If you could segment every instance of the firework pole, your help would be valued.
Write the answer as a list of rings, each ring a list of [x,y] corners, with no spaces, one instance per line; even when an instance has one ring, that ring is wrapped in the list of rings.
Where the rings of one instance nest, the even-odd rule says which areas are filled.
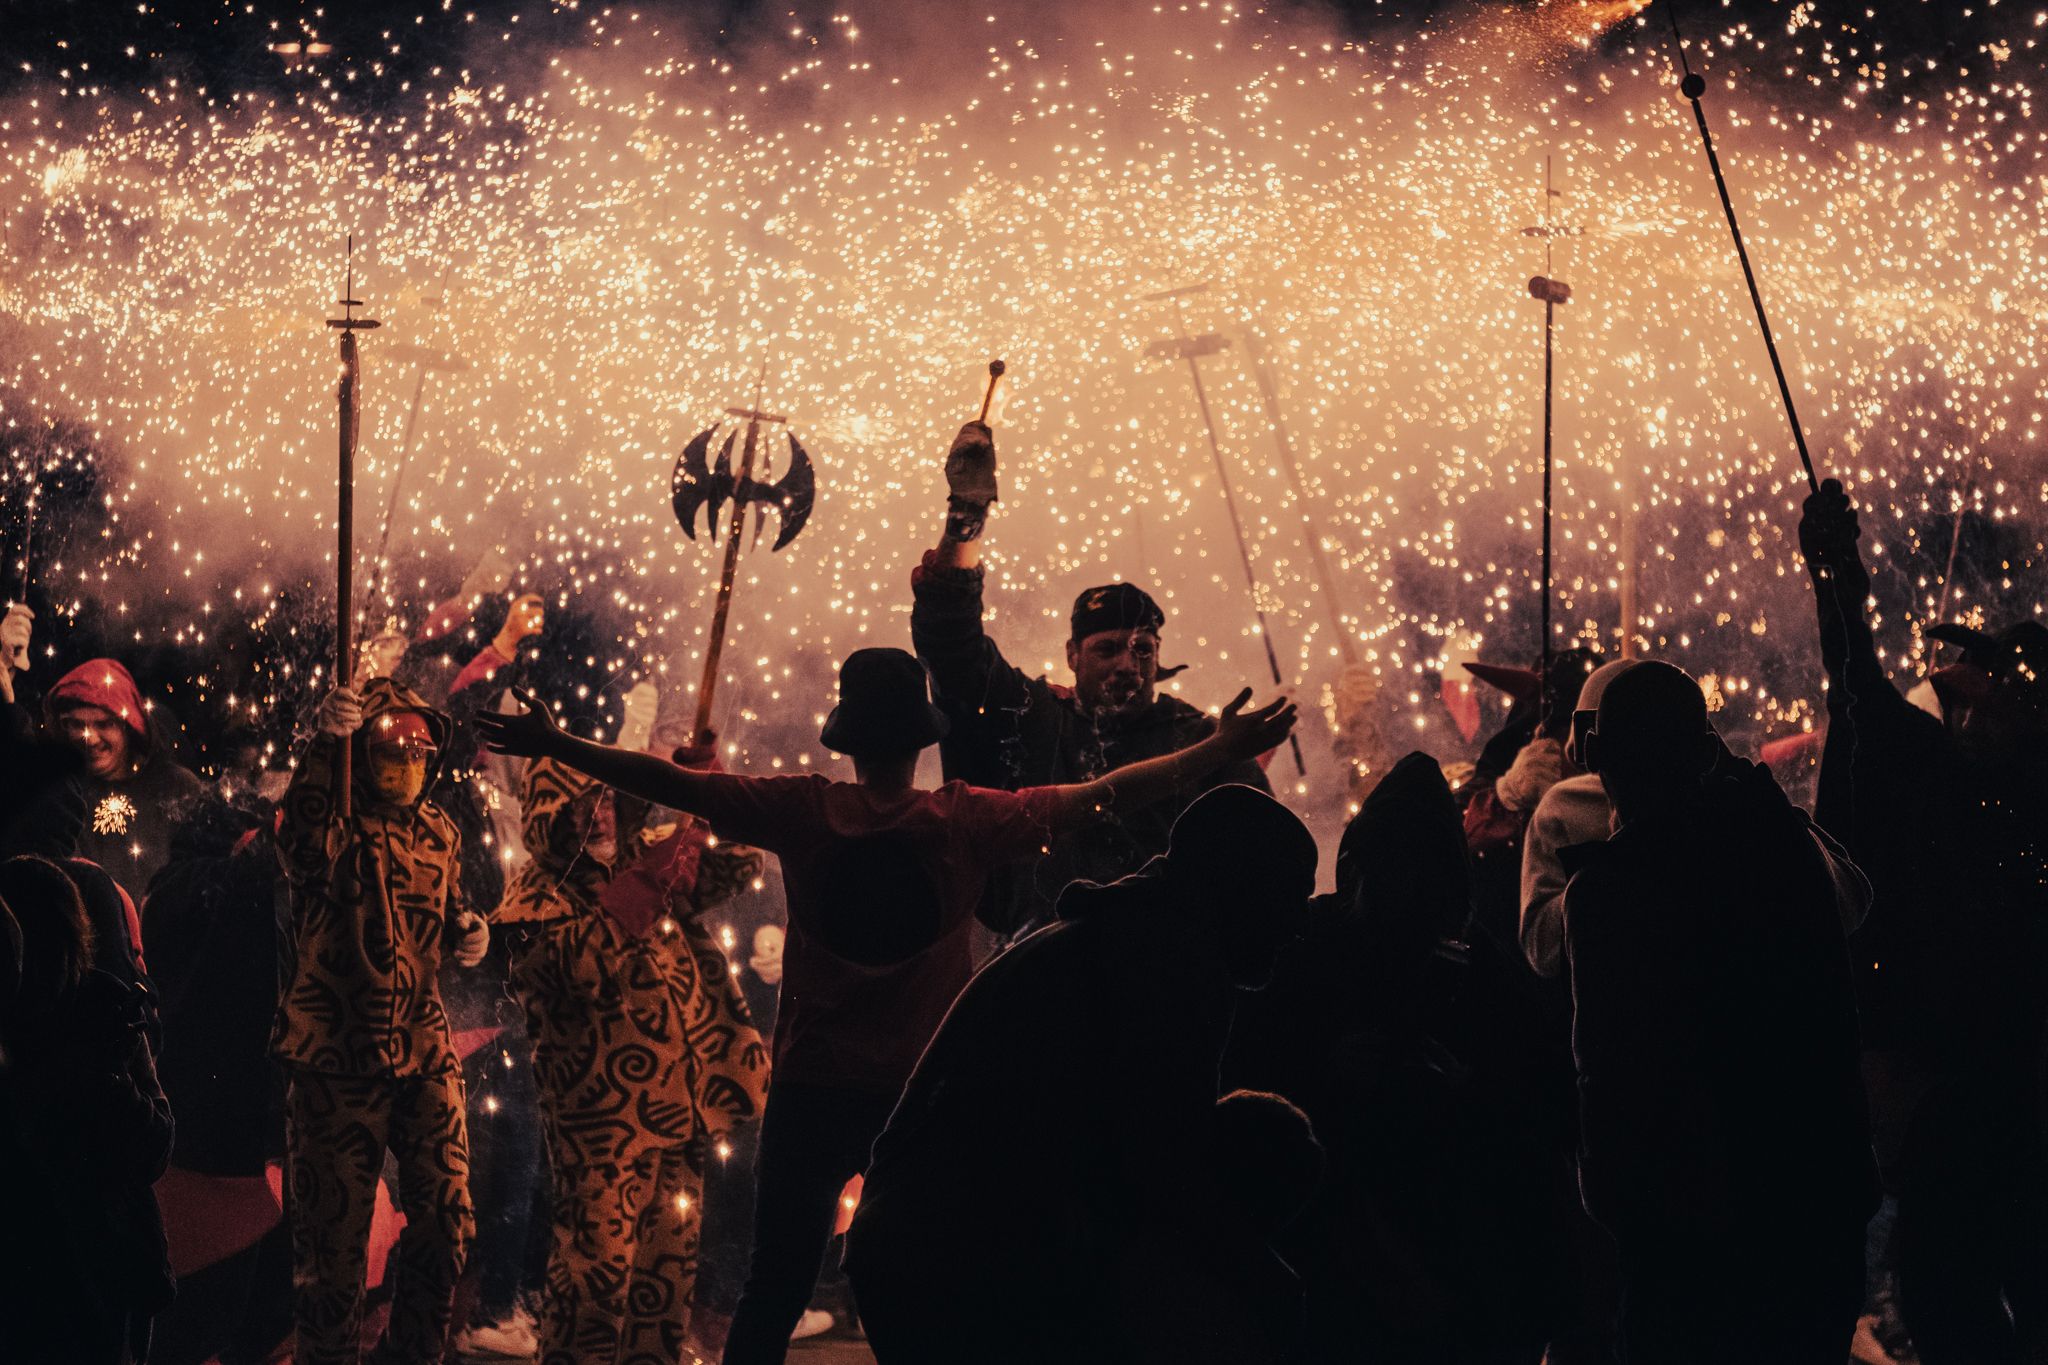
[[[469,368],[464,362],[424,347],[401,344],[394,348],[403,354],[410,353],[417,361],[416,382],[411,398],[380,533],[377,555],[372,565],[372,579],[366,599],[368,609],[374,613],[379,610],[378,601],[388,569],[388,547],[403,484],[414,445],[417,425],[430,377],[438,373],[455,373]]]
[[[1276,384],[1265,360],[1265,346],[1255,329],[1245,329],[1246,348],[1283,464],[1290,478],[1303,525],[1303,533],[1343,663],[1349,668],[1358,662],[1355,646],[1340,611],[1336,583],[1319,530],[1312,516],[1308,491],[1281,411]]]
[[[1278,686],[1285,686],[1267,619],[1260,601],[1258,583],[1233,486],[1223,456],[1198,361],[1204,356],[1216,354],[1228,348],[1229,341],[1215,332],[1195,337],[1188,334],[1182,300],[1188,295],[1207,292],[1209,285],[1205,283],[1144,295],[1146,301],[1171,300],[1175,307],[1177,336],[1153,343],[1147,349],[1147,355],[1186,360],[1235,538],[1273,682]],[[1290,734],[1289,742],[1298,775],[1305,775],[1305,765],[1297,736]]]
[[[335,668],[336,686],[348,686],[353,680],[352,618],[353,614],[353,515],[354,467],[360,398],[360,372],[356,332],[381,326],[375,319],[355,317],[354,309],[363,305],[353,297],[352,233],[348,238],[344,297],[337,302],[344,308],[344,318],[327,320],[327,327],[340,331],[341,378],[338,390],[337,566]],[[351,754],[349,744],[338,745],[336,769],[338,783],[337,808],[343,822],[349,818],[351,803]]]
[[[1552,223],[1552,205],[1559,192],[1552,187],[1551,158],[1546,157],[1542,224],[1524,230],[1526,235],[1541,235],[1545,245],[1545,273],[1529,280],[1528,294],[1544,303],[1544,370],[1541,517],[1540,707],[1547,717],[1550,701],[1548,693],[1552,646],[1553,551],[1552,546],[1553,501],[1554,321],[1556,308],[1571,301],[1570,286],[1553,277],[1553,241],[1558,230]]]
[[[1796,447],[1811,492],[1819,492],[1819,482],[1754,273],[1701,101],[1707,87],[1706,80],[1691,69],[1672,0],[1666,0],[1666,8],[1683,73],[1680,92],[1690,103],[1733,241]]]

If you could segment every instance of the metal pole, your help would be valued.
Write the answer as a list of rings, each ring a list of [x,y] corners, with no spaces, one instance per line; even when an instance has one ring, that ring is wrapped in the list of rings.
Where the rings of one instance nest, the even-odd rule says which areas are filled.
[[[1248,329],[1246,335],[1254,376],[1259,386],[1280,455],[1289,475],[1303,523],[1304,537],[1310,552],[1327,613],[1345,666],[1354,666],[1358,661],[1356,649],[1338,606],[1335,578],[1327,559],[1320,535],[1309,512],[1308,492],[1279,406],[1277,390],[1263,357],[1263,347],[1255,334]]]
[[[1811,492],[1819,492],[1819,482],[1796,411],[1794,400],[1774,338],[1701,101],[1707,82],[1691,70],[1674,9],[1668,0],[1666,7],[1684,74],[1680,93],[1690,102],[1734,244],[1802,466]]]
[[[733,497],[729,533],[700,686],[691,742],[698,746],[708,741],[713,701],[729,617],[745,520],[746,502],[742,497]],[[758,431],[765,414],[763,408],[767,362],[763,360],[754,406],[747,411],[748,425],[735,489],[745,489],[750,483],[756,455]]]
[[[352,234],[347,239],[347,265],[343,300],[344,318],[327,320],[328,327],[340,330],[341,379],[338,388],[337,562],[335,662],[335,686],[349,686],[353,680],[353,522],[354,460],[358,426],[360,374],[356,331],[378,328],[378,320],[356,317],[353,310],[363,305],[353,297]],[[337,748],[335,808],[344,822],[350,818],[352,802],[352,747],[345,742]]]
[[[1220,444],[1196,356],[1187,354],[1186,359],[1232,526],[1235,540],[1250,594],[1272,680],[1276,686],[1284,686],[1283,675],[1278,662],[1266,616],[1259,600],[1259,588],[1235,495],[1220,448]],[[1290,732],[1289,743],[1299,775],[1305,775],[1305,764],[1297,737]],[[1181,329],[1185,339],[1185,325]]]

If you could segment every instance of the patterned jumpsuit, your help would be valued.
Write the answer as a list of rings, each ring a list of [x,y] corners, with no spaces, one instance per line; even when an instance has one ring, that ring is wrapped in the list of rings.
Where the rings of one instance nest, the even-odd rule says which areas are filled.
[[[314,739],[283,799],[277,847],[290,890],[293,935],[290,974],[272,1036],[272,1051],[285,1066],[296,1320],[295,1360],[301,1365],[353,1365],[359,1358],[367,1251],[375,1195],[388,1147],[396,1161],[404,1226],[393,1259],[394,1290],[389,1325],[370,1358],[379,1365],[440,1362],[456,1285],[474,1229],[462,1079],[436,977],[463,910],[457,886],[459,842],[453,822],[429,801],[398,809],[372,803],[359,785],[345,824],[334,801],[338,739],[322,734]],[[444,746],[448,721],[389,678],[364,686],[364,726],[403,711],[418,712]]]
[[[511,984],[525,1006],[554,1181],[554,1230],[542,1317],[542,1365],[674,1365],[684,1345],[697,1266],[701,1182],[707,1153],[739,1122],[758,1112],[766,1094],[767,1054],[722,951],[698,919],[698,906],[728,898],[758,872],[762,857],[750,850],[713,846],[687,828],[650,850],[636,835],[647,808],[617,795],[621,875],[581,850],[603,788],[551,759],[530,761],[522,779],[523,835],[530,856],[492,918],[510,951]],[[630,887],[640,892],[640,917],[618,908]]]

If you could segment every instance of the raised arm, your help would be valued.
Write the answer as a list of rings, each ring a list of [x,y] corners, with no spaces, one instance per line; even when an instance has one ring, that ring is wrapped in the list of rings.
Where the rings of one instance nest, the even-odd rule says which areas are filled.
[[[1883,671],[1865,609],[1872,583],[1859,551],[1860,525],[1841,483],[1831,478],[1806,499],[1799,527],[1799,542],[1815,589],[1822,656],[1834,694],[1830,699],[1830,711],[1839,715],[1851,697],[1861,701],[1887,694],[1900,701]]]
[[[1054,822],[1069,828],[1118,811],[1138,808],[1165,798],[1230,765],[1270,751],[1286,740],[1299,716],[1294,702],[1283,696],[1253,711],[1244,710],[1253,694],[1247,687],[1223,709],[1213,734],[1188,748],[1122,767],[1092,781],[1055,787]]]

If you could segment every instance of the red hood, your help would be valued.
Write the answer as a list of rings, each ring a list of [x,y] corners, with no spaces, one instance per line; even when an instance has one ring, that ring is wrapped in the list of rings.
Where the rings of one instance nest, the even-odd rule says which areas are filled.
[[[52,722],[63,711],[74,705],[87,705],[99,707],[119,717],[140,741],[147,743],[149,735],[143,700],[136,683],[123,665],[109,657],[87,661],[64,675],[45,696],[45,712]]]

